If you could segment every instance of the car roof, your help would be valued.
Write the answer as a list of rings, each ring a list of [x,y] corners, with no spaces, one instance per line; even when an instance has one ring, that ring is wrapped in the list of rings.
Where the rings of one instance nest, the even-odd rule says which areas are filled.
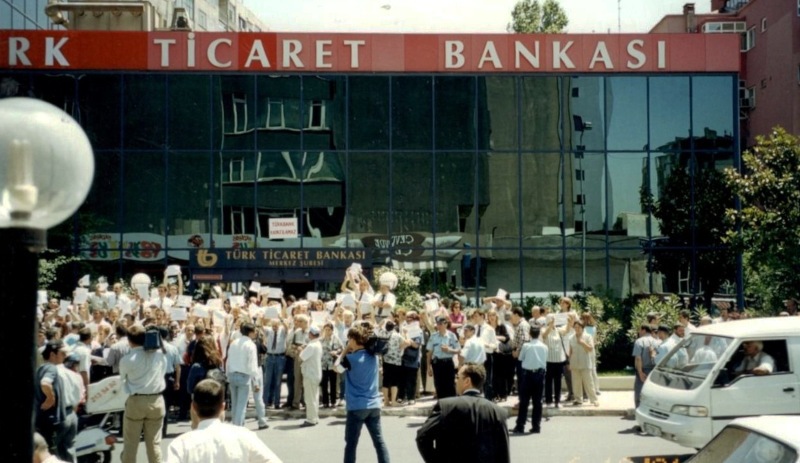
[[[729,337],[747,337],[751,338],[779,336],[791,336],[800,335],[800,317],[795,316],[793,317],[771,317],[740,320],[710,324],[697,328],[694,332],[700,334],[717,335]]]
[[[797,431],[800,429],[800,416],[779,415],[781,416],[765,416],[741,418],[735,420],[730,424],[753,430],[757,432],[790,445],[796,450],[800,450],[800,432]]]

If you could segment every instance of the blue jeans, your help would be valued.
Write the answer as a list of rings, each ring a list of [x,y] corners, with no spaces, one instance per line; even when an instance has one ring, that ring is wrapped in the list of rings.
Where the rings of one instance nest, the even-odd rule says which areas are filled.
[[[344,463],[356,463],[356,451],[363,423],[365,424],[371,437],[377,453],[378,463],[389,463],[389,458],[388,449],[382,435],[380,420],[381,410],[377,407],[376,409],[348,410],[346,417],[345,440],[346,443],[345,448]]]
[[[246,408],[248,401],[250,388],[251,376],[240,372],[235,372],[228,375],[231,398],[231,402],[232,424],[238,426],[244,426]]]
[[[264,386],[263,395],[264,403],[268,406],[272,405],[279,406],[281,389],[281,380],[286,362],[286,358],[283,354],[271,355],[267,356],[264,368]]]

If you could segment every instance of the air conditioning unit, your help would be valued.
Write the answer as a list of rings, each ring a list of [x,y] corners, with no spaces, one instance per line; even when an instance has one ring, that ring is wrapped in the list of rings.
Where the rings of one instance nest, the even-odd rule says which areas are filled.
[[[176,7],[173,9],[172,22],[171,20],[170,30],[175,31],[192,31],[193,29],[191,19],[186,9],[182,7]]]
[[[752,97],[748,97],[744,98],[740,98],[740,108],[745,109],[750,109],[754,107],[754,102]]]

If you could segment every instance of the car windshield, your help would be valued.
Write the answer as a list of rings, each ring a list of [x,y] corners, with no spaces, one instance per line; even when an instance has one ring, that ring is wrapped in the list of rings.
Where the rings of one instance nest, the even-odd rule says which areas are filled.
[[[786,444],[751,430],[729,425],[718,435],[695,455],[688,463],[792,463],[797,461],[797,451]]]
[[[648,379],[665,387],[685,390],[694,389],[700,385],[709,375],[732,341],[731,338],[717,336],[691,334],[679,342],[668,339],[663,342],[661,349],[669,349],[668,353],[659,363]]]

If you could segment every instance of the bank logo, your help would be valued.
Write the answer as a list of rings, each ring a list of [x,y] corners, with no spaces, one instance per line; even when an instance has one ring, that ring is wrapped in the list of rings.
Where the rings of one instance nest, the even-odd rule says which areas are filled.
[[[218,261],[218,257],[216,253],[210,252],[207,250],[197,250],[197,262],[200,267],[214,267]]]

